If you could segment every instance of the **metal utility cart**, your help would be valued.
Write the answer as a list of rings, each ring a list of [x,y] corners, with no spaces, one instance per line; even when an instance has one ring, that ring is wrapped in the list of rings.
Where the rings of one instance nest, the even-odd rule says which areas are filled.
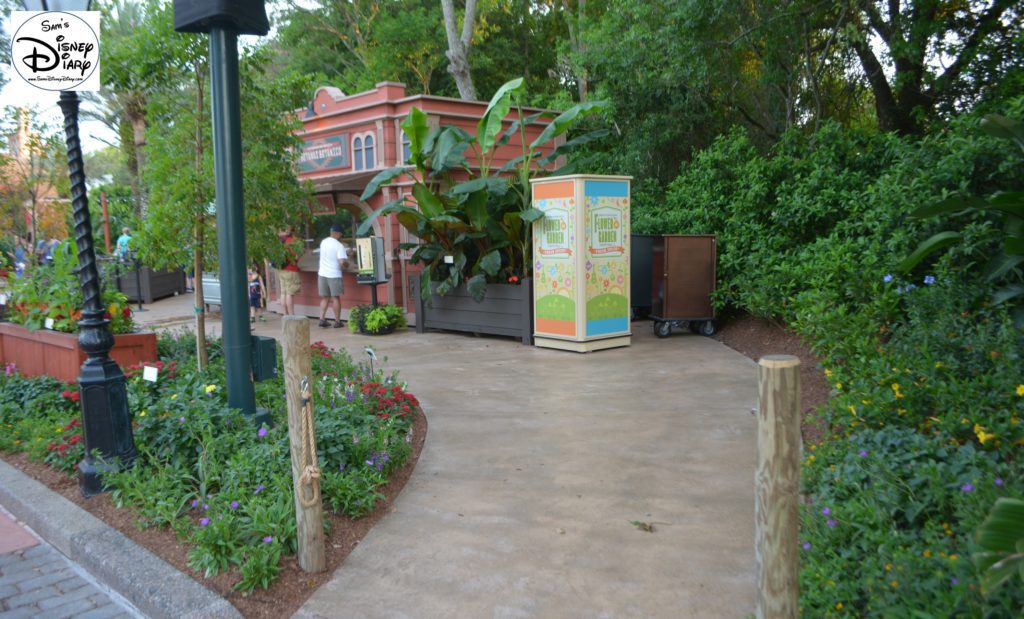
[[[651,318],[655,335],[661,338],[667,337],[671,334],[673,327],[686,328],[695,333],[710,336],[717,332],[711,296],[715,289],[716,273],[716,238],[712,235],[666,235],[660,238],[655,237],[652,249],[653,281]]]

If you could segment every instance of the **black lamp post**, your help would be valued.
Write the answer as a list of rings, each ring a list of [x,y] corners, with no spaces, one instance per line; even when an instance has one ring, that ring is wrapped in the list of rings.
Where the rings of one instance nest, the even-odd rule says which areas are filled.
[[[79,343],[88,356],[81,369],[79,378],[81,412],[86,457],[78,465],[80,491],[87,497],[103,492],[102,474],[133,465],[136,453],[127,401],[125,378],[117,363],[108,355],[114,341],[101,299],[101,282],[97,268],[78,126],[79,99],[75,91],[62,91],[58,100],[64,119],[76,244],[79,263],[78,276],[84,299],[82,318],[79,322]],[[21,0],[25,9],[31,11],[88,11],[92,0]]]
[[[237,40],[239,34],[265,35],[270,30],[263,0],[174,0],[174,25],[177,32],[209,33],[212,113],[220,281],[222,298],[223,346],[224,350],[228,403],[230,407],[239,409],[257,424],[270,420],[268,412],[256,410],[252,371],[252,346],[248,318],[241,142],[240,101]]]

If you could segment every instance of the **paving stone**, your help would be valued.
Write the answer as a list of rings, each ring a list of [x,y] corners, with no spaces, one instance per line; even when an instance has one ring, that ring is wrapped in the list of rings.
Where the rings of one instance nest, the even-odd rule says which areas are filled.
[[[20,582],[16,587],[23,592],[27,592],[44,586],[55,585],[72,577],[76,576],[64,562],[60,562],[64,565],[52,565],[50,570],[46,570],[45,572],[34,578]],[[59,560],[55,559],[55,562]]]
[[[38,602],[37,606],[43,610],[59,608],[67,604],[74,604],[87,609],[91,608],[96,605],[88,599],[97,592],[96,588],[83,580],[82,585],[77,589],[63,593],[58,596]]]
[[[22,606],[33,605],[41,600],[56,596],[59,592],[53,586],[46,586],[8,598],[5,602],[10,608],[14,609]]]
[[[21,607],[23,608],[14,609],[4,612],[0,612],[0,619],[24,619],[36,617],[39,611],[31,607]]]

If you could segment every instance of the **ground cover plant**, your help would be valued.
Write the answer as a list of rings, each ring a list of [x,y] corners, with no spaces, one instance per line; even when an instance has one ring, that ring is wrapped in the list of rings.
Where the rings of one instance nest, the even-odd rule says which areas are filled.
[[[793,130],[765,154],[741,132],[731,133],[697,154],[670,186],[663,202],[638,209],[633,220],[641,232],[718,234],[719,284],[715,299],[718,309],[736,308],[792,326],[818,354],[834,395],[821,412],[831,431],[821,443],[804,445],[801,535],[801,605],[805,616],[1019,617],[1024,607],[1024,587],[1018,574],[991,587],[991,564],[977,532],[999,498],[1002,506],[1024,496],[1024,373],[1021,368],[1024,333],[1013,321],[1011,299],[996,292],[1022,283],[1021,269],[1011,267],[994,279],[984,277],[983,266],[1006,246],[1002,215],[977,208],[941,219],[912,217],[929,204],[1019,190],[1024,161],[1020,150],[979,130],[980,116],[964,115],[940,133],[917,139],[826,124],[813,135]],[[953,218],[958,240],[903,274],[898,266],[921,242],[950,227]],[[1024,99],[1011,104],[1009,117],[1024,117]]]
[[[195,336],[185,334],[160,338],[159,379],[154,383],[143,380],[141,366],[125,368],[135,441],[140,453],[133,468],[106,477],[115,504],[134,510],[139,527],[168,527],[189,545],[188,565],[208,577],[227,571],[238,573],[236,588],[244,592],[270,585],[277,577],[282,557],[296,553],[295,517],[283,382],[279,379],[257,383],[257,403],[270,411],[275,425],[257,427],[226,405],[223,364],[218,341],[211,346],[211,364],[206,371],[197,371],[193,356]],[[396,378],[376,364],[353,361],[345,351],[334,351],[319,342],[312,345],[315,415],[322,495],[325,508],[357,518],[371,513],[390,474],[402,466],[411,453],[412,425],[419,403]],[[0,380],[0,451],[25,453],[71,475],[83,453],[77,388],[47,377],[25,378],[9,365]]]

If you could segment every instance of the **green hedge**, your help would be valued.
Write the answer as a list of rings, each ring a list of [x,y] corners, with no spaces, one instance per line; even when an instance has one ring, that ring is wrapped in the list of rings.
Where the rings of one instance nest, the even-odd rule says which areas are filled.
[[[1024,425],[1024,373],[1020,372],[1024,338],[1002,307],[992,307],[978,268],[998,243],[997,222],[975,213],[955,220],[966,241],[903,277],[894,268],[923,238],[949,225],[949,221],[909,221],[911,211],[953,193],[979,195],[1021,185],[1024,159],[1004,143],[977,132],[978,117],[960,117],[943,133],[912,139],[827,125],[814,135],[791,132],[767,154],[761,154],[739,130],[724,136],[694,158],[668,187],[663,201],[645,201],[633,216],[637,232],[716,234],[719,240],[717,308],[733,307],[788,323],[815,349],[835,394],[821,412],[835,432],[823,444],[805,446],[804,491],[809,498],[801,519],[802,605],[805,616],[963,616],[1018,617],[1024,604],[1020,579],[988,598],[981,595],[971,558],[974,532],[998,496],[1024,496]],[[1018,101],[1010,115],[1020,117],[1024,101]]]

